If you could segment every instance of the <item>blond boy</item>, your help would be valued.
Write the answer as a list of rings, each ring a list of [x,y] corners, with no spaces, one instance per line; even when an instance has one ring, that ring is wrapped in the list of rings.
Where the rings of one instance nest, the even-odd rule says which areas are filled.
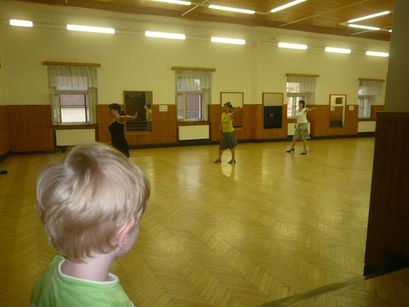
[[[51,306],[64,307],[100,307],[105,306],[120,307],[133,305],[120,285],[117,277],[109,272],[111,263],[131,249],[137,238],[140,218],[146,207],[150,191],[150,184],[140,169],[133,164],[121,153],[109,146],[101,144],[89,144],[74,147],[62,162],[45,168],[40,174],[37,181],[37,208],[51,243],[63,256],[56,256],[34,286],[32,293],[32,306],[39,307]]]

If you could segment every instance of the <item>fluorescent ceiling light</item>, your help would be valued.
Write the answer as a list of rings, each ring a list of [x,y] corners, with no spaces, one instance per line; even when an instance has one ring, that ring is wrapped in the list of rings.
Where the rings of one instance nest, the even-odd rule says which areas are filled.
[[[90,32],[95,33],[114,34],[115,34],[115,29],[113,28],[99,27],[91,26],[75,25],[71,24],[67,24],[66,28],[70,31]]]
[[[348,19],[348,23],[352,23],[356,22],[373,18],[390,14],[392,12],[388,11],[384,11],[382,12],[381,12],[374,14],[353,19],[349,20]]]
[[[356,28],[360,29],[371,30],[377,31],[381,29],[378,27],[368,26],[356,24],[348,24],[348,27]]]
[[[249,14],[255,14],[255,11],[253,10],[242,9],[230,7],[215,5],[209,5],[209,8],[212,9],[227,11],[240,13]]]
[[[390,33],[392,33],[392,29],[391,29],[387,31]]]
[[[189,1],[173,0],[153,0],[156,2],[168,3],[181,5],[185,5],[187,6],[191,5],[191,2]]]
[[[350,54],[351,53],[351,49],[343,48],[327,47],[325,47],[325,52],[336,53],[346,54]]]
[[[211,37],[211,42],[216,43],[237,44],[235,45],[245,45],[246,43],[247,42],[243,39],[226,38],[222,37]]]
[[[286,4],[280,6],[272,9],[271,12],[274,13],[288,8],[301,3],[307,1],[305,0],[296,0],[291,2],[290,2]]]
[[[22,20],[14,19],[10,19],[9,22],[11,26],[26,27],[33,27],[33,22],[28,20]]]
[[[291,43],[279,42],[278,45],[279,48],[283,48],[294,49],[304,50],[308,49],[308,46],[303,44],[297,44]]]
[[[173,33],[159,32],[149,31],[145,31],[145,36],[147,37],[156,38],[175,39],[180,40],[184,40],[186,39],[186,35],[184,34]]]
[[[388,57],[389,55],[389,53],[387,52],[370,51],[369,51],[366,51],[366,55],[369,56],[385,57]]]

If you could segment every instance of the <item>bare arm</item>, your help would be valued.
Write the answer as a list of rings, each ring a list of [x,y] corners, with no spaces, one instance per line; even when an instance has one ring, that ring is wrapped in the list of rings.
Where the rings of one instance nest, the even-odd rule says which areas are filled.
[[[131,120],[135,120],[137,118],[138,114],[138,112],[136,112],[133,116],[131,115],[121,115],[117,118],[121,121]]]
[[[316,109],[317,108],[306,108],[306,113],[307,113]]]

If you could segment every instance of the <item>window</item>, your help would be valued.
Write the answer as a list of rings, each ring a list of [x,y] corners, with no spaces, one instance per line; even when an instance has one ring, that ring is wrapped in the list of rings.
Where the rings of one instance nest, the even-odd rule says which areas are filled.
[[[60,100],[60,105],[61,123],[84,123],[88,122],[89,112],[87,100],[88,100],[86,92],[82,93],[68,93],[60,92],[59,96]]]
[[[96,68],[92,67],[74,66],[62,66],[56,65],[48,67],[49,81],[53,99],[52,101],[53,111],[53,122],[55,125],[66,124],[92,124],[96,122],[97,84]]]
[[[211,72],[203,71],[176,71],[176,97],[177,117],[178,121],[192,121],[207,120],[207,110],[210,99],[211,91]]]
[[[359,97],[359,108],[358,117],[362,119],[367,118],[371,118],[371,106],[370,99],[366,97]]]
[[[358,119],[370,119],[372,115],[372,105],[380,104],[382,96],[383,88],[383,81],[371,80],[359,80],[358,101],[359,106],[358,115]]]
[[[287,89],[287,118],[293,118],[296,116],[296,112],[298,107],[298,100],[305,100],[307,104],[314,104],[315,100],[316,77],[308,77],[288,76],[286,85]]]
[[[179,121],[188,120],[202,120],[203,99],[201,93],[187,92],[178,94],[177,101],[178,119]]]

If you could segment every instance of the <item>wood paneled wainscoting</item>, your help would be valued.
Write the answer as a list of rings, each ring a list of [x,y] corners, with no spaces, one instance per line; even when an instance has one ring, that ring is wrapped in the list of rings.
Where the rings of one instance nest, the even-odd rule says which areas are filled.
[[[365,261],[366,267],[366,273],[391,271],[402,267],[409,266],[409,188],[409,113],[378,113],[378,117],[376,129],[375,149],[371,193]]]
[[[0,106],[0,157],[10,151],[9,141],[8,130],[8,121],[7,110],[5,106]]]
[[[8,132],[9,148],[11,152],[49,151],[54,148],[54,139],[52,123],[51,106],[49,105],[31,105],[11,106],[6,106],[7,126],[6,131]]]
[[[330,106],[326,105],[315,105],[309,107],[316,108],[308,114],[308,118],[311,124],[311,137],[336,136],[341,136],[356,135],[358,130],[358,106],[354,105],[352,111],[348,108],[352,106],[346,106],[345,115],[345,121],[343,127],[330,127]]]
[[[176,113],[176,105],[167,105],[167,112],[160,112],[159,105],[152,105],[152,132],[130,132],[126,133],[126,137],[130,146],[154,144],[176,144],[177,140]],[[97,137],[98,141],[107,143],[111,142],[110,136],[108,128],[112,120],[112,117],[109,110],[108,105],[98,105],[97,108],[98,133]]]
[[[371,120],[376,121],[377,119],[377,113],[382,112],[384,112],[384,105],[372,105],[371,108]]]

